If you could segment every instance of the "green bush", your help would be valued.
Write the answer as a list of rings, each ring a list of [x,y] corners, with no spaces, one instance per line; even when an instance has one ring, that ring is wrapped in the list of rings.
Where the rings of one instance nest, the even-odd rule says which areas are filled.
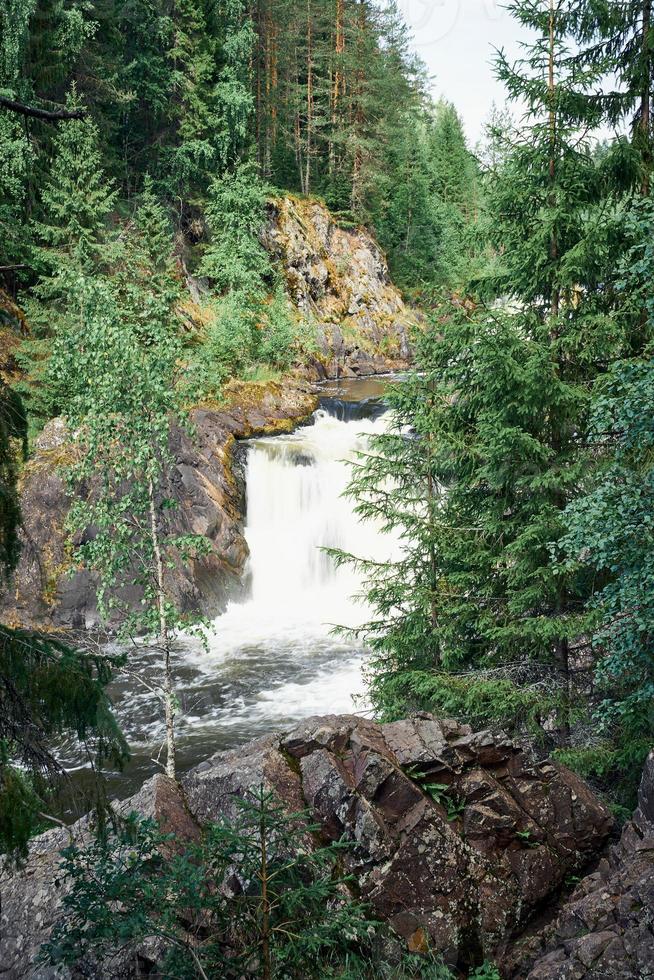
[[[311,824],[306,813],[290,815],[262,788],[247,799],[235,801],[241,814],[236,822],[226,820],[207,826],[200,842],[179,853],[172,834],[163,834],[154,821],[133,814],[108,835],[94,839],[85,849],[72,845],[63,851],[62,873],[71,887],[63,901],[64,915],[40,953],[42,963],[71,966],[87,959],[101,961],[107,969],[147,939],[157,939],[164,953],[160,976],[173,979],[220,977],[226,980],[248,977],[276,980],[371,980],[375,978],[447,980],[449,972],[436,957],[405,955],[391,965],[379,961],[383,928],[371,920],[367,908],[349,895],[349,879],[342,874],[342,857],[351,844],[341,841],[317,845],[318,826]]]

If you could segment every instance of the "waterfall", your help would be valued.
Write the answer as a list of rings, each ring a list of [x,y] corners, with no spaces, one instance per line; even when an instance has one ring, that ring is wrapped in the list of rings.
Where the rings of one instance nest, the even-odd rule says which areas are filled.
[[[366,435],[382,428],[384,422],[358,418],[343,421],[322,410],[316,413],[314,424],[286,437],[258,441],[251,445],[247,470],[247,506],[246,537],[250,548],[251,610],[276,619],[301,617],[319,626],[345,618],[348,626],[358,619],[352,598],[361,585],[349,567],[337,569],[332,558],[324,549],[339,549],[373,558],[379,550],[379,535],[375,528],[360,522],[355,515],[352,501],[343,496],[351,473],[347,463],[357,451],[366,448]]]
[[[245,535],[251,552],[246,575],[249,588],[244,601],[234,602],[214,621],[203,645],[192,635],[179,637],[174,654],[174,667],[180,704],[178,720],[178,759],[181,770],[198,763],[219,749],[231,747],[274,729],[284,728],[309,715],[366,710],[362,672],[366,651],[352,635],[334,635],[333,626],[355,627],[369,619],[369,609],[355,598],[362,584],[352,566],[337,568],[324,548],[336,548],[365,557],[384,559],[394,546],[373,524],[356,519],[353,502],[342,495],[352,474],[348,461],[367,447],[369,434],[385,431],[378,395],[362,406],[338,398],[326,399],[309,424],[289,434],[249,441],[246,469],[247,504]],[[113,686],[117,715],[134,751],[129,777],[135,786],[152,771],[152,760],[163,738],[162,708],[147,686],[157,683],[160,669],[158,654],[144,646],[130,653],[130,664],[144,682],[143,686],[124,680]]]
[[[324,549],[334,548],[381,560],[389,551],[389,544],[374,526],[356,518],[353,502],[343,495],[352,473],[348,461],[367,447],[369,434],[384,431],[385,421],[378,411],[373,418],[337,418],[330,404],[314,414],[313,423],[287,435],[250,441],[246,473],[247,503],[245,534],[250,550],[249,566],[250,596],[245,602],[231,604],[225,614],[215,619],[204,669],[215,670],[215,660],[230,661],[238,673],[250,670],[259,674],[247,703],[248,723],[292,720],[313,713],[350,711],[361,707],[363,647],[350,636],[334,636],[333,626],[355,627],[366,621],[370,612],[356,598],[362,583],[351,566],[338,568]]]

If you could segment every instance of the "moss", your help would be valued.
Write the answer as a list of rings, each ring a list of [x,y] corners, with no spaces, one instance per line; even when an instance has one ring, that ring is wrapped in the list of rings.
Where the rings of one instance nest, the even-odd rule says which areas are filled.
[[[77,451],[75,447],[69,444],[65,444],[49,450],[41,450],[24,466],[21,476],[19,489],[24,488],[26,482],[33,477],[46,471],[53,471],[70,467],[75,461]]]
[[[287,750],[280,747],[279,751],[287,766],[293,773],[299,777],[301,776],[301,768],[299,760],[290,754]]]

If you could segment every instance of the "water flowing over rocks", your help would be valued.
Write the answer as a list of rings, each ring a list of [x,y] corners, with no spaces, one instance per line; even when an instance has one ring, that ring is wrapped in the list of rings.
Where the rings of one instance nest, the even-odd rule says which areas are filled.
[[[177,501],[177,509],[170,512],[172,534],[196,534],[204,536],[210,544],[209,554],[175,569],[169,576],[170,589],[182,609],[193,609],[211,617],[223,609],[229,596],[238,591],[248,551],[242,531],[244,487],[234,449],[237,438],[288,431],[310,416],[318,402],[311,386],[299,381],[283,385],[275,382],[242,384],[234,381],[229,387],[227,404],[219,409],[198,409],[192,415],[194,438],[177,428],[172,433],[171,448],[175,463],[168,477],[167,496]],[[21,479],[22,555],[10,589],[3,597],[0,608],[4,622],[59,628],[88,629],[98,625],[94,575],[84,570],[70,573],[70,550],[66,542],[65,523],[68,507],[64,471],[72,456],[67,430],[61,419],[51,420],[36,442],[36,450]],[[121,597],[137,603],[138,593],[129,591]]]
[[[448,963],[462,967],[502,953],[534,912],[553,900],[568,875],[579,873],[600,851],[612,827],[612,817],[583,782],[559,764],[539,762],[505,738],[423,715],[386,725],[351,716],[312,717],[284,735],[270,735],[231,751],[218,753],[183,777],[184,801],[163,777],[153,777],[136,798],[122,806],[175,821],[173,829],[182,838],[198,832],[186,808],[199,824],[237,812],[234,797],[263,785],[277,793],[291,813],[308,806],[327,840],[344,837],[354,843],[345,858],[346,870],[356,877],[358,893],[411,950],[440,949]],[[29,961],[56,919],[61,890],[55,883],[56,852],[66,841],[66,833],[57,829],[35,840],[25,870],[1,877],[4,977],[14,980],[29,976]],[[84,820],[73,828],[76,834],[88,832]]]

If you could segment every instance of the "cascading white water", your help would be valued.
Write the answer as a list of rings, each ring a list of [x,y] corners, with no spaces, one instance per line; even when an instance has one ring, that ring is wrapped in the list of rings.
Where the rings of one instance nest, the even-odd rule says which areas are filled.
[[[361,677],[362,647],[351,638],[334,636],[333,626],[354,627],[367,619],[366,607],[355,599],[362,585],[351,566],[337,568],[332,557],[323,549],[340,549],[363,556],[381,559],[388,551],[388,544],[373,525],[358,521],[351,501],[343,496],[351,474],[348,462],[358,450],[366,448],[369,434],[384,431],[384,418],[343,421],[321,410],[315,414],[314,423],[289,435],[251,441],[247,467],[247,513],[245,533],[250,549],[251,598],[243,603],[234,603],[214,622],[209,653],[203,665],[205,670],[212,670],[212,662],[232,657],[259,665],[261,687],[247,707],[250,720],[294,719],[310,713],[354,710],[363,689]],[[286,664],[286,678],[274,676],[281,664]]]
[[[394,545],[371,524],[358,521],[352,501],[342,496],[352,473],[347,461],[367,446],[369,435],[385,429],[385,417],[373,418],[361,416],[375,413],[375,405],[325,400],[332,411],[318,410],[312,423],[288,435],[252,440],[248,447],[246,537],[251,551],[247,573],[251,588],[247,600],[231,603],[209,631],[206,648],[192,637],[180,637],[174,667],[181,708],[177,721],[179,769],[183,770],[203,760],[218,749],[229,748],[273,729],[281,728],[309,715],[365,710],[362,670],[366,650],[350,635],[334,635],[333,626],[353,627],[366,621],[370,611],[355,598],[362,584],[351,566],[338,568],[323,548],[336,548],[364,557],[384,559]],[[130,664],[144,682],[142,687],[126,681],[115,688],[117,714],[133,751],[129,778],[122,777],[124,790],[152,772],[152,761],[163,741],[161,705],[149,686],[158,684],[159,658],[145,647],[131,653]]]
[[[333,559],[324,549],[339,549],[374,558],[380,551],[379,531],[371,525],[360,522],[355,515],[352,501],[343,496],[351,474],[347,462],[359,450],[365,449],[369,433],[383,430],[384,419],[341,421],[320,410],[312,426],[302,429],[290,436],[254,442],[250,450],[247,472],[247,508],[246,537],[251,550],[252,608],[258,615],[282,612],[285,619],[299,615],[320,625],[344,615],[349,625],[356,616],[351,599],[360,584],[350,568],[337,568]]]

